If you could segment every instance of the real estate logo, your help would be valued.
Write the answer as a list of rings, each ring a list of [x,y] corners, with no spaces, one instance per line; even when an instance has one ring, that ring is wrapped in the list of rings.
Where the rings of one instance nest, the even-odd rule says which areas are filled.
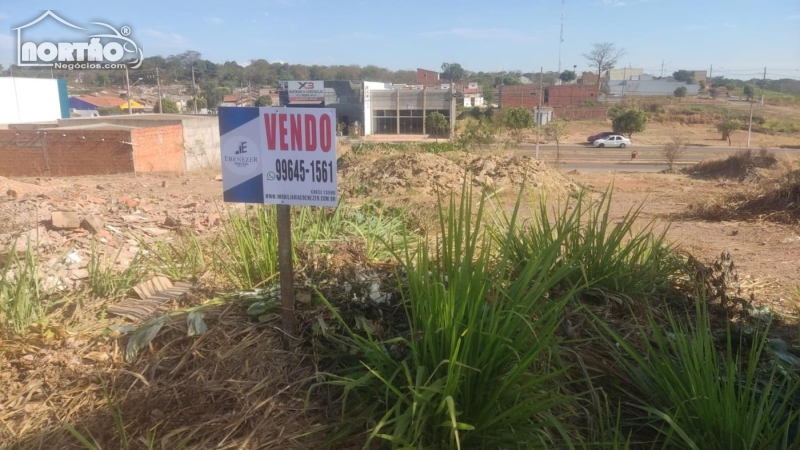
[[[237,136],[225,141],[223,149],[223,161],[225,168],[238,175],[247,175],[257,171],[260,167],[260,162],[257,144],[249,138],[242,136]]]
[[[114,27],[104,22],[91,22],[91,24],[111,30],[95,34],[90,34],[79,41],[37,39],[33,36],[40,23],[49,18],[66,27],[65,30],[71,31],[78,30],[87,31],[86,29],[73,24],[61,18],[49,9],[33,21],[13,29],[17,34],[17,65],[23,67],[51,67],[57,69],[77,70],[94,69],[119,69],[127,67],[134,69],[141,67],[143,56],[142,50],[130,37],[132,29],[128,26]]]

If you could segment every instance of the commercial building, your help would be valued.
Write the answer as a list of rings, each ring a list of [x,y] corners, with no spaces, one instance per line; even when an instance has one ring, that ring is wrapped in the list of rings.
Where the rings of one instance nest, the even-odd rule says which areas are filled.
[[[688,84],[684,82],[670,81],[663,79],[657,79],[648,75],[643,75],[638,78],[640,79],[632,80],[609,81],[604,84],[610,95],[641,96],[671,96],[678,87],[686,87],[688,96],[694,96],[698,94],[699,88],[698,84]]]
[[[638,68],[618,68],[604,71],[602,75],[605,78],[609,81],[619,81],[636,79],[644,74],[644,69]]]
[[[370,135],[375,134],[428,134],[427,117],[434,112],[439,112],[449,120],[460,98],[462,103],[483,104],[476,85],[473,93],[467,85],[467,92],[458,93],[447,84],[439,84],[429,87],[421,85],[410,86],[379,82],[359,81],[325,81],[321,80],[305,81],[281,81],[279,95],[281,107],[326,107],[335,108],[337,115],[338,129],[344,134]]]
[[[66,79],[46,79],[11,77],[0,77],[0,124],[23,123],[53,121],[70,116],[69,110]]]

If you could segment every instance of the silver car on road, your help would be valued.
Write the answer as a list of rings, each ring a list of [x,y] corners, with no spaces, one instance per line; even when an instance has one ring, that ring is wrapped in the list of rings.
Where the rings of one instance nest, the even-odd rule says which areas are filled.
[[[610,136],[600,139],[595,140],[592,145],[595,147],[603,148],[606,147],[615,147],[624,148],[632,145],[630,139],[624,137],[620,135],[610,135]]]

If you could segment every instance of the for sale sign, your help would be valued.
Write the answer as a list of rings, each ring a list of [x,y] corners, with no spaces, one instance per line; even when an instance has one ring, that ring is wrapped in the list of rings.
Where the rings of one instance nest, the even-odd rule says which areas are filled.
[[[283,108],[267,107],[259,108],[221,107],[219,113],[224,201],[229,202],[319,206],[337,206],[336,124],[335,109],[326,108]]]

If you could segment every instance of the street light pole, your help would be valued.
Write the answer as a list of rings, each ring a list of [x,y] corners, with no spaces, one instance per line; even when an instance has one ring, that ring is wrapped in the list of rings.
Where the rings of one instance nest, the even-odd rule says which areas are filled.
[[[128,69],[127,64],[125,64],[125,74],[127,90],[128,115],[132,115],[132,111],[131,94],[129,78]]]
[[[540,123],[539,125],[542,104],[543,88],[543,67],[540,67],[540,78],[539,101],[539,105],[536,112],[535,117],[536,128],[537,132],[536,139],[536,151],[535,155],[536,159],[539,159],[539,151]]]

